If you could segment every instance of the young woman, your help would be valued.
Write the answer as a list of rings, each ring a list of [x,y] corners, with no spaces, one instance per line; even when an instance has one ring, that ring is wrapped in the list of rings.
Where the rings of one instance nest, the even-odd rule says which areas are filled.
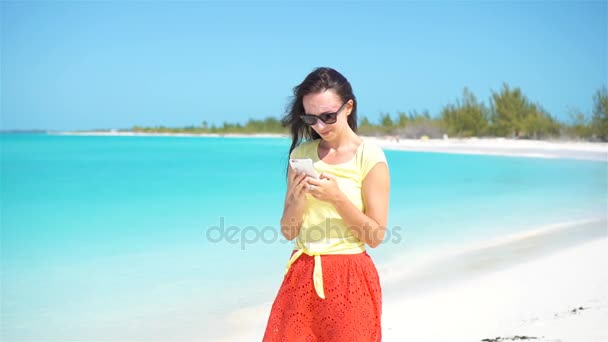
[[[290,158],[311,158],[320,178],[316,179],[298,173],[288,166],[288,183],[281,225],[283,235],[289,240],[297,239],[283,281],[272,307],[263,341],[380,341],[382,304],[380,283],[376,269],[364,246],[376,247],[382,242],[387,224],[390,181],[388,168],[383,150],[357,136],[357,102],[350,84],[344,76],[331,68],[318,68],[311,72],[302,83],[294,88],[294,98],[289,112],[283,119],[283,124],[290,127],[293,138],[289,153]]]

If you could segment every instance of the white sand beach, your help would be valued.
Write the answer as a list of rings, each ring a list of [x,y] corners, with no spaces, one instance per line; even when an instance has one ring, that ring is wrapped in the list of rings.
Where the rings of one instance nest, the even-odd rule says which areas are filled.
[[[608,281],[608,244],[606,220],[601,218],[591,221],[546,227],[497,240],[435,254],[429,258],[422,258],[389,267],[378,267],[383,286],[383,341],[389,341],[459,342],[474,341],[511,341],[526,338],[536,341],[586,342],[608,341]],[[261,340],[271,303],[242,309],[227,317],[232,335],[225,337],[224,341],[246,341]]]
[[[608,340],[608,282],[608,240],[603,238],[501,271],[493,272],[414,297],[405,297],[387,301],[383,318],[385,341],[509,341],[523,336],[536,341],[588,342]]]
[[[385,285],[385,308],[383,316],[384,338],[389,341],[509,341],[524,337],[537,341],[608,341],[608,299],[608,243],[605,218],[595,222],[549,227],[519,234],[458,253],[449,252],[431,262],[422,262],[407,268],[401,279],[389,279]],[[408,292],[408,284],[419,286]]]
[[[367,139],[386,149],[395,150],[423,152],[491,155],[525,157],[546,158],[564,158],[589,160],[608,161],[608,143],[594,142],[562,141],[528,140],[521,140],[501,138],[468,138],[430,139],[426,140],[418,139],[396,139],[392,137],[379,138],[375,137],[368,137]]]

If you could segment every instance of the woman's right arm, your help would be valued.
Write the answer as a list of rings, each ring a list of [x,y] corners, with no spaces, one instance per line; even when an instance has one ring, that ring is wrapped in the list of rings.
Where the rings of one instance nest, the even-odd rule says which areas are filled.
[[[304,211],[306,204],[306,194],[308,189],[307,187],[306,174],[303,173],[299,174],[290,167],[288,171],[288,185],[285,200],[283,214],[281,220],[281,231],[287,240],[293,240],[298,234],[302,224]]]

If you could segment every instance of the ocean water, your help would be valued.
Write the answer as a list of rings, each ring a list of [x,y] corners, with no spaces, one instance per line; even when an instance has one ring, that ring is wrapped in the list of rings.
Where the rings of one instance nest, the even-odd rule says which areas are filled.
[[[280,237],[279,223],[286,185],[285,176],[289,139],[277,138],[108,137],[31,134],[0,134],[1,268],[1,340],[103,340],[162,340],[221,335],[212,328],[230,311],[272,300],[278,289],[292,245]],[[369,252],[380,267],[404,252],[452,246],[514,233],[535,227],[567,221],[608,217],[608,164],[604,162],[560,159],[545,159],[386,151],[391,177],[390,214],[386,242]]]

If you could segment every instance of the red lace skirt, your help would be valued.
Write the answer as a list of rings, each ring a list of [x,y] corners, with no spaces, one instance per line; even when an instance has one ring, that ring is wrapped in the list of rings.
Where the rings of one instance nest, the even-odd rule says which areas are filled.
[[[319,298],[313,286],[314,257],[303,254],[296,260],[285,276],[271,310],[263,341],[313,341],[317,342],[350,341],[372,342],[381,341],[381,314],[382,308],[381,289],[377,271],[369,255],[365,252],[357,254],[322,255],[323,285],[326,299]]]

